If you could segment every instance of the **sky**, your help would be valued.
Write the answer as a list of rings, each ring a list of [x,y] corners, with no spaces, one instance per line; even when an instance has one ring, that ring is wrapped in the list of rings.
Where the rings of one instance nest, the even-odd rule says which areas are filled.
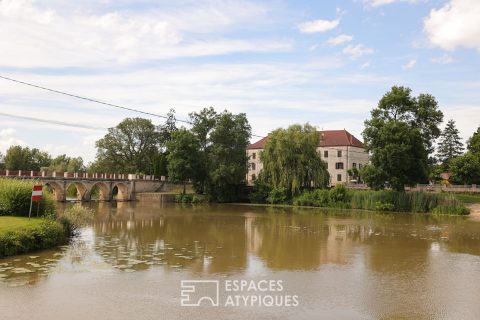
[[[480,0],[383,0],[293,1],[181,0],[172,1],[88,0],[77,1],[55,0],[0,0],[0,75],[62,91],[162,115],[174,108],[178,119],[188,119],[188,113],[211,106],[220,111],[243,112],[247,114],[254,134],[263,136],[275,128],[307,122],[321,129],[346,129],[361,139],[363,123],[382,96],[394,85],[409,86],[414,94],[427,93],[435,96],[446,119],[454,119],[464,140],[473,134],[480,123]],[[95,159],[95,141],[126,117],[146,116],[52,93],[0,79],[0,153],[15,144],[36,147],[56,155],[82,156],[88,162]],[[29,117],[71,123],[78,127],[31,121]],[[155,124],[161,124],[163,119],[150,117]]]

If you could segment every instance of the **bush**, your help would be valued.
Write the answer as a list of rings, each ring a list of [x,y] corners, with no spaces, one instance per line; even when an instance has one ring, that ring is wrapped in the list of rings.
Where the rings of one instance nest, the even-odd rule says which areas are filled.
[[[336,186],[329,191],[329,197],[332,202],[339,203],[345,203],[349,200],[347,188],[342,184],[337,184]]]
[[[470,214],[470,210],[464,206],[462,205],[440,205],[433,209],[433,213],[436,214],[457,215],[468,215]]]
[[[41,183],[28,180],[0,179],[0,215],[24,216],[28,216],[29,212],[31,195],[33,186]],[[54,217],[55,207],[54,201],[52,195],[44,189],[42,200],[40,202],[39,215],[46,217]],[[33,203],[32,211],[32,215],[36,217],[37,207],[38,203]]]
[[[67,235],[78,235],[79,229],[87,225],[93,221],[94,215],[94,211],[91,209],[83,207],[79,204],[77,204],[72,207],[66,210],[63,214],[59,219],[59,221],[63,226]]]
[[[248,196],[251,203],[267,203],[267,199],[271,190],[272,192],[271,187],[261,182],[257,179],[255,181],[253,189]]]
[[[65,231],[61,224],[53,220],[45,219],[40,225],[23,229],[0,233],[0,257],[14,255],[24,253],[31,251],[50,248],[64,243],[67,238],[66,237]]]
[[[286,188],[273,188],[270,192],[266,200],[267,200],[268,203],[273,204],[282,204],[286,203],[287,197],[287,192]]]

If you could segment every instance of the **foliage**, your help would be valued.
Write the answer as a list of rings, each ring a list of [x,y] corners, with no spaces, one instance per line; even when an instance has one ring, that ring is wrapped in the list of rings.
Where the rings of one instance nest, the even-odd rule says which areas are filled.
[[[287,196],[287,189],[282,187],[277,187],[279,188],[274,188],[270,191],[266,201],[271,204],[281,204],[285,203],[288,197]]]
[[[66,235],[64,230],[58,222],[48,219],[44,219],[42,222],[33,226],[29,226],[0,233],[0,257],[24,253],[35,250],[50,248],[64,243],[66,239]]]
[[[81,206],[81,204],[77,204],[72,207],[64,211],[64,213],[60,216],[58,220],[63,226],[67,235],[78,235],[80,228],[84,227],[93,221],[94,217],[94,210]]]
[[[206,194],[214,201],[223,202],[231,201],[236,199],[241,187],[244,183],[247,170],[247,158],[245,150],[248,145],[251,134],[251,128],[244,113],[234,114],[225,111],[217,115],[215,125],[209,135],[208,144],[205,155],[208,176],[202,177],[204,181],[197,181],[196,185],[204,185]]]
[[[109,128],[107,134],[101,139],[96,142],[97,152],[97,158],[95,163],[90,170],[107,172],[152,174],[154,171],[154,161],[159,151],[160,142],[160,134],[157,129],[150,120],[141,118],[126,118],[114,128]]]
[[[251,203],[267,203],[267,199],[272,188],[266,184],[257,179],[255,179],[253,188],[252,190],[249,194],[249,199]]]
[[[36,148],[22,147],[17,145],[9,147],[4,157],[5,167],[8,170],[30,170],[39,171],[43,167],[49,167],[51,160],[51,156],[46,152],[41,151]]]
[[[480,184],[480,154],[476,154],[469,151],[463,155],[455,158],[451,160],[450,165],[450,170],[452,174],[452,178],[451,179],[453,183],[464,184]]]
[[[31,195],[33,186],[40,183],[35,181],[25,180],[0,179],[0,216],[4,215],[23,216],[28,216],[29,212]],[[54,216],[55,207],[53,198],[51,194],[44,190],[42,199],[39,203],[39,216],[49,217]],[[36,216],[37,208],[37,203],[33,203],[32,212],[32,216]]]
[[[50,164],[46,169],[50,171],[65,172],[81,172],[86,170],[82,157],[69,157],[64,154],[58,156],[52,160]]]
[[[440,140],[437,149],[438,157],[443,166],[444,170],[448,170],[448,165],[451,159],[462,154],[463,150],[463,144],[460,137],[459,132],[455,125],[455,120],[449,120],[446,125],[440,136]]]
[[[467,143],[467,149],[471,152],[476,154],[480,154],[480,126],[475,133],[470,137]]]
[[[199,165],[199,159],[198,155],[199,151],[199,143],[196,137],[189,131],[183,128],[174,132],[173,133],[170,140],[167,145],[169,152],[167,157],[168,163],[168,172],[169,180],[173,182],[180,183],[184,185],[183,193],[185,193],[185,187],[188,180],[194,179]]]
[[[433,96],[426,94],[421,94],[417,97],[411,97],[411,89],[403,87],[394,87],[384,95],[376,108],[371,111],[371,119],[365,121],[365,129],[363,134],[367,149],[371,155],[371,167],[364,173],[369,173],[363,178],[374,188],[382,188],[387,184],[396,190],[403,191],[405,186],[428,181],[429,161],[428,156],[433,150],[433,142],[441,134],[438,126],[443,118],[443,114],[438,108],[438,104]]]
[[[302,125],[293,125],[286,129],[277,129],[270,134],[266,143],[264,151],[260,155],[263,164],[263,168],[258,179],[274,188],[284,188],[289,196],[297,195],[302,189],[317,188],[324,188],[328,185],[329,177],[325,162],[322,161],[320,156],[317,151],[320,136],[315,128],[308,124]]]
[[[337,184],[334,188],[330,189],[329,194],[330,200],[333,202],[348,202],[349,198],[348,191],[346,187],[342,184]]]

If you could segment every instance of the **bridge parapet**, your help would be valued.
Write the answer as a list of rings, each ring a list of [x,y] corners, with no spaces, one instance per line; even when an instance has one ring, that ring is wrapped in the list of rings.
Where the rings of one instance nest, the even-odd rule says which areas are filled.
[[[128,174],[120,173],[98,173],[76,172],[38,171],[24,170],[0,170],[0,177],[37,178],[62,179],[74,179],[97,180],[137,180],[160,181],[167,181],[167,177],[163,176],[158,177],[151,175]]]

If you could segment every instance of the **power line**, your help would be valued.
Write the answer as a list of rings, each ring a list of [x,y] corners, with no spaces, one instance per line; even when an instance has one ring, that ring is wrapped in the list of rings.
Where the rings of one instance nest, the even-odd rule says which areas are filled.
[[[166,119],[170,118],[168,116],[154,113],[148,112],[133,108],[129,107],[122,106],[115,104],[107,102],[70,93],[54,89],[49,88],[35,84],[27,82],[22,81],[8,77],[0,75],[0,78],[9,81],[28,86],[47,91],[79,99],[100,104],[129,111],[147,115],[161,118]],[[193,123],[187,120],[178,119],[174,118],[176,122],[180,122],[192,125]],[[250,135],[253,137],[257,137],[261,138],[264,136],[253,134]]]
[[[3,116],[12,118],[25,120],[39,122],[51,124],[54,124],[63,126],[80,128],[84,129],[99,130],[104,131],[109,129],[105,128],[86,125],[78,124],[54,120],[45,119],[32,117],[17,115],[0,112],[0,116]]]

